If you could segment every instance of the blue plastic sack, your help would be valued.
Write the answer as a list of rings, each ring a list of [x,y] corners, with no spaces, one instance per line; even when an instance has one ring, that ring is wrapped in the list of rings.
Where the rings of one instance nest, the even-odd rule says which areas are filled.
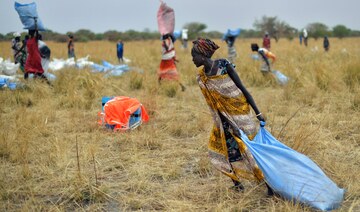
[[[102,99],[102,111],[104,111],[104,105],[110,100],[114,98],[113,96],[103,96]]]
[[[278,70],[274,70],[271,72],[275,75],[277,82],[281,85],[286,85],[288,83],[289,79],[288,77],[283,74],[279,71]]]
[[[124,73],[130,70],[129,66],[125,64],[121,65],[112,65],[112,68],[106,73],[104,77],[107,77],[105,78],[112,76],[120,76]]]
[[[0,88],[4,87],[7,83],[8,79],[4,78],[0,78]]]
[[[252,54],[251,57],[253,60],[260,60],[260,58],[258,54]]]
[[[106,78],[113,76],[120,76],[126,71],[119,69],[114,69],[116,70],[111,70],[107,72],[104,76]]]
[[[7,85],[10,90],[15,90],[17,86],[17,83],[15,82],[9,82]]]
[[[95,63],[91,65],[92,71],[93,72],[107,72],[105,71],[110,70],[106,67]]]
[[[344,190],[340,188],[326,176],[319,166],[306,156],[293,150],[280,142],[276,139],[262,126],[252,142],[250,141],[244,133],[240,129],[241,138],[251,152],[259,167],[262,171],[269,186],[278,194],[284,198],[293,201],[306,204],[312,207],[322,210],[330,210],[338,208],[341,204],[344,194]]]
[[[102,62],[104,67],[108,70],[118,70],[127,71],[129,70],[129,66],[127,64],[115,65],[112,64],[104,60]]]
[[[35,2],[27,4],[21,4],[17,2],[15,2],[15,9],[18,13],[21,21],[24,26],[24,29],[35,30],[35,18],[37,21],[37,30],[41,31],[45,31],[45,28],[41,20],[38,15],[37,10],[36,4]]]
[[[115,70],[121,70],[125,72],[130,70],[129,66],[126,64],[121,64],[123,65],[118,65],[114,66],[113,70],[114,69]]]
[[[56,80],[57,77],[55,77],[57,76],[51,73],[47,72],[43,74],[45,75],[44,76],[50,81],[52,81]]]
[[[231,36],[236,37],[240,35],[240,33],[241,29],[239,28],[237,29],[233,29],[235,30],[228,29],[226,33],[224,33],[223,38],[224,41],[226,37]]]
[[[176,40],[181,37],[182,31],[180,30],[176,31],[175,30],[173,34],[175,39]]]
[[[104,67],[111,69],[115,68],[116,67],[112,64],[104,60],[102,62]]]
[[[130,129],[134,129],[140,125],[141,125],[142,121],[141,112],[141,108],[139,107],[134,113],[130,115],[129,123],[129,127]]]

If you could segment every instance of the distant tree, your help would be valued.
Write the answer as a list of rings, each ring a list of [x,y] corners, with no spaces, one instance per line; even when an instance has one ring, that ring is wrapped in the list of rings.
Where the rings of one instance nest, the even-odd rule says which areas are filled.
[[[245,38],[259,38],[263,36],[262,32],[260,31],[259,31],[252,29],[246,30],[248,29],[241,29],[240,37]]]
[[[69,31],[64,34],[68,35],[74,35],[74,32]]]
[[[360,31],[358,30],[351,30],[350,32],[350,36],[355,37],[360,37]]]
[[[297,34],[297,30],[289,25],[289,24],[283,21],[277,21],[275,24],[275,39],[279,39],[281,37],[285,37],[289,39],[293,39],[296,34]]]
[[[333,36],[340,38],[346,37],[350,35],[351,32],[352,31],[345,26],[343,25],[335,25],[337,26],[333,27]]]
[[[106,31],[103,35],[103,39],[111,41],[118,41],[121,37],[120,33],[114,30],[108,30],[110,31]]]
[[[142,31],[146,33],[151,33],[151,30],[148,28],[146,28]]]
[[[276,25],[278,21],[276,15],[275,17],[271,17],[263,16],[260,20],[256,19],[253,25],[255,29],[262,32],[263,33],[267,32],[271,35],[269,36],[274,36],[277,32],[277,30]]]
[[[45,30],[47,31],[41,32],[41,33],[44,40],[51,40],[61,42],[66,42],[67,38],[66,39],[66,35],[59,33],[53,31],[49,29]]]
[[[64,43],[68,41],[68,36],[64,34],[58,34],[54,36],[51,40],[58,42]]]
[[[104,34],[102,33],[96,33],[95,36],[95,40],[103,40],[104,38]]]
[[[328,27],[325,24],[317,22],[313,23],[308,24],[306,28],[307,28],[309,36],[314,38],[317,39],[320,37],[325,37],[323,36],[328,35],[331,33],[328,31]]]
[[[144,40],[146,38],[146,34],[148,33],[145,32],[141,32],[133,30],[129,30],[127,31],[123,34],[127,34],[130,39],[128,40]]]
[[[161,36],[159,32],[157,31],[152,31],[152,32],[149,30],[150,31],[146,31],[142,32],[142,37],[144,40],[155,39],[159,39]]]
[[[13,37],[13,32],[8,32],[10,33],[5,34],[5,37],[4,35],[5,40],[11,40]]]
[[[189,23],[185,24],[183,28],[189,29],[188,30],[188,37],[191,41],[191,39],[196,39],[200,34],[202,32],[207,28],[207,25],[202,23],[194,22]]]
[[[275,17],[271,17],[263,16],[260,20],[256,19],[253,25],[257,31],[260,31],[263,35],[266,31],[267,32],[271,35],[269,36],[273,37],[277,42],[280,37],[293,37],[296,30],[284,21],[282,21],[278,20],[276,16]]]
[[[218,31],[210,31],[205,33],[207,35],[204,35],[208,38],[213,39],[217,39],[222,38],[223,35],[224,34]]]
[[[92,31],[85,29],[81,29],[77,31],[74,34],[75,39],[78,41],[82,42],[86,42],[90,40],[95,40],[95,33],[92,32]]]
[[[2,41],[6,38],[5,37],[4,35],[0,33],[0,41]]]

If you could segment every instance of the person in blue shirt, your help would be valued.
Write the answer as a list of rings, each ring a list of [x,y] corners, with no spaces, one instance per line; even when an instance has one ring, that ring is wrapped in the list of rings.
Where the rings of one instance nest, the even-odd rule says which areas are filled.
[[[329,37],[325,36],[324,35],[323,46],[326,52],[327,51],[328,51],[330,47],[330,43],[328,38]]]
[[[123,58],[124,44],[122,40],[119,40],[117,44],[117,55],[119,63],[123,63],[123,61],[124,63]]]

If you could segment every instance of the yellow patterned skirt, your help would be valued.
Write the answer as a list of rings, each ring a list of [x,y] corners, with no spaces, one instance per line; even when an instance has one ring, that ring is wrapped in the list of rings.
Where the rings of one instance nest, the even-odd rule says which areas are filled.
[[[210,137],[208,147],[210,160],[213,165],[224,174],[236,181],[240,181],[240,178],[244,178],[250,180],[254,180],[258,182],[262,181],[264,177],[252,155],[239,136],[239,130],[241,130],[251,139],[253,139],[257,131],[255,122],[254,122],[250,113],[250,107],[244,95],[227,74],[223,75],[218,75],[209,77],[205,75],[204,71],[200,70],[198,77],[198,83],[212,114],[214,122],[213,128]],[[229,150],[234,152],[234,149],[230,149],[228,142],[230,138],[236,147],[236,151],[239,151],[240,155],[238,160],[230,160],[229,155]],[[224,117],[229,123],[230,127],[224,127]]]

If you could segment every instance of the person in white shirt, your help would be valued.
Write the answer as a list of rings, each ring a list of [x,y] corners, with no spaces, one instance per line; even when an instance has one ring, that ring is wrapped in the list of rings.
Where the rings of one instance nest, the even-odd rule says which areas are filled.
[[[182,32],[182,37],[181,35],[182,40],[182,44],[184,49],[188,48],[187,47],[188,37],[188,29],[183,29]]]
[[[307,46],[308,42],[307,44],[308,34],[306,29],[303,29],[303,33],[304,45]]]

